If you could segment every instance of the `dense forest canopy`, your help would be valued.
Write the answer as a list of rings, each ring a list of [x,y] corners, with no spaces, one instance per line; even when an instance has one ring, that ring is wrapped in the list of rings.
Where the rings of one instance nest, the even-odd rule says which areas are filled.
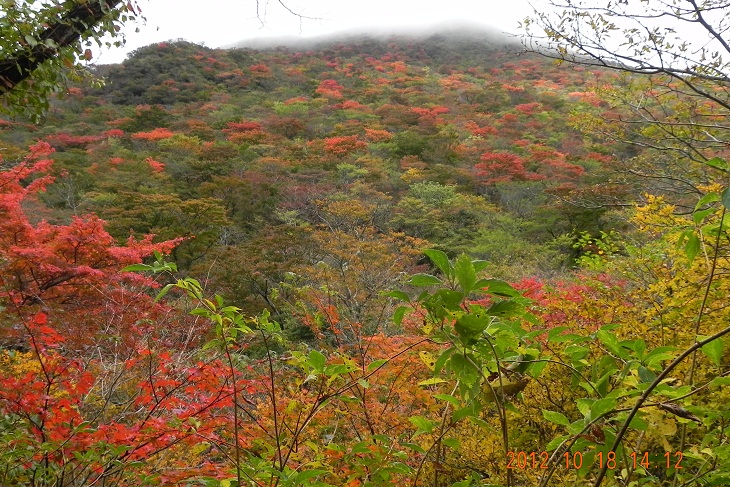
[[[728,482],[727,334],[727,178],[721,109],[681,90],[682,80],[665,73],[643,78],[605,66],[555,63],[543,53],[528,53],[513,44],[485,41],[482,33],[445,32],[420,37],[352,38],[301,47],[213,49],[178,40],[137,49],[123,64],[98,67],[104,86],[78,81],[53,100],[41,125],[14,118],[0,119],[0,463],[1,485],[322,485],[650,485],[722,485]]]

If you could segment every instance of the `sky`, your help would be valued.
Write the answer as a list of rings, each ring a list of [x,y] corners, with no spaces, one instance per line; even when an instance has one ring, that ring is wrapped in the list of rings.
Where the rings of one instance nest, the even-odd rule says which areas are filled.
[[[258,11],[256,0],[137,0],[147,23],[131,22],[124,26],[126,45],[121,49],[96,49],[94,62],[102,64],[122,62],[132,50],[154,43],[180,38],[211,47],[223,47],[247,40],[294,36],[305,38],[344,32],[374,32],[393,29],[425,29],[444,22],[465,22],[493,27],[508,33],[518,33],[518,22],[533,12],[527,0],[306,0],[283,1],[286,6],[304,17],[298,17],[287,11],[278,0],[258,0]]]

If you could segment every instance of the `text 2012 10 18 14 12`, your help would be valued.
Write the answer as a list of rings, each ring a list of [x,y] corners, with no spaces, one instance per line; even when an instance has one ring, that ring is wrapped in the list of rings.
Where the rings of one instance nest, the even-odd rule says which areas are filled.
[[[683,452],[677,451],[675,452],[665,452],[662,456],[651,455],[647,452],[631,452],[627,459],[633,469],[642,467],[648,470],[652,467],[661,467],[679,469],[683,468],[681,464],[683,457]],[[506,468],[511,469],[549,469],[551,455],[545,451],[540,452],[508,451]],[[605,466],[609,469],[615,469],[619,462],[615,452],[609,451],[605,453],[600,451],[595,453],[593,461],[600,469]],[[584,466],[583,453],[578,451],[574,453],[568,452],[563,453],[560,463],[567,469],[579,469]]]

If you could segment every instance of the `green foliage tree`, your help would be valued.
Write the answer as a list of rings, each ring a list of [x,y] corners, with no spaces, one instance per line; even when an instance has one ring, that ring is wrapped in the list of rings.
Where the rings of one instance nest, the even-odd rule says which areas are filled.
[[[4,102],[1,106],[11,114],[23,114],[37,122],[48,107],[48,96],[62,89],[69,80],[78,78],[86,72],[82,63],[91,59],[91,51],[83,48],[95,41],[100,44],[104,35],[118,36],[120,23],[134,19],[138,10],[135,3],[120,0],[66,1],[62,2],[43,0],[12,0],[1,2],[3,12],[0,17],[0,95]]]
[[[110,82],[103,88],[103,92],[108,93],[114,103],[126,105],[149,104],[171,104],[177,102],[187,102],[206,99],[209,91],[211,74],[205,72],[206,67],[210,69],[206,62],[210,49],[183,41],[171,43],[162,43],[141,48],[135,51],[123,66],[110,66],[105,74]]]

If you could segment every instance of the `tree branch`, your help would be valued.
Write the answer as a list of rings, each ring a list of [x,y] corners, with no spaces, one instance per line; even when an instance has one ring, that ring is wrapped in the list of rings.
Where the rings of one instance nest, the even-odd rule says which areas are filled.
[[[7,93],[20,83],[31,76],[34,71],[43,63],[57,56],[61,49],[72,45],[82,39],[83,35],[110,15],[116,7],[122,4],[122,0],[100,0],[84,3],[78,3],[56,21],[49,24],[40,34],[37,39],[37,44],[11,53],[0,61],[0,95]]]

